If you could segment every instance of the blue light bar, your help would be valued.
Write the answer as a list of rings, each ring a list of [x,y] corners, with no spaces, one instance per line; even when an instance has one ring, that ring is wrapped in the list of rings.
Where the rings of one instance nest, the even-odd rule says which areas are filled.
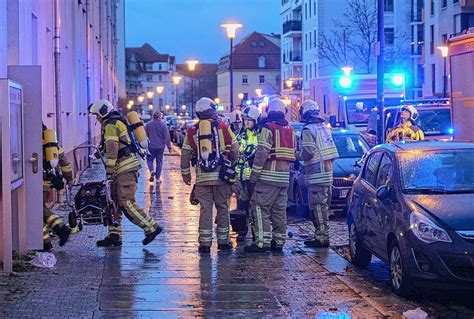
[[[449,134],[452,135],[454,134],[454,129],[453,128],[449,128],[448,131]]]

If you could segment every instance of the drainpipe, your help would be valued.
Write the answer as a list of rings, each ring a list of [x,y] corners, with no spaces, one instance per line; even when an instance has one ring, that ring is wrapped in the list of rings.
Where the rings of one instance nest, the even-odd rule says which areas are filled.
[[[61,21],[59,0],[54,0],[54,38],[53,36],[54,44],[54,69],[55,81],[54,85],[55,89],[55,103],[56,123],[56,127],[58,139],[60,144],[62,144],[62,120],[61,97],[60,72],[60,54],[61,56],[60,43]]]
[[[90,58],[91,54],[90,49],[90,41],[91,33],[90,35],[89,16],[89,9],[90,1],[86,0],[85,7],[86,5],[86,100],[87,108],[91,103],[91,81]],[[90,145],[92,144],[92,133],[91,122],[89,114],[87,114],[87,144]],[[88,155],[88,165],[90,168],[90,158]],[[90,156],[91,151],[89,148],[88,152]]]
[[[102,39],[102,11],[103,3],[99,3],[99,43],[100,63],[100,92],[99,90],[100,95],[100,99],[103,99],[103,78],[104,74],[103,70],[104,64],[103,58],[104,59]]]

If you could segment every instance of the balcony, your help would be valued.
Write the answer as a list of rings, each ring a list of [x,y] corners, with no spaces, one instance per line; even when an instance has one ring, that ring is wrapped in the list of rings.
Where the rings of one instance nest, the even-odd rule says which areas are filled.
[[[284,35],[293,36],[297,35],[301,36],[302,28],[302,22],[298,20],[291,20],[284,23],[283,24],[283,33]]]

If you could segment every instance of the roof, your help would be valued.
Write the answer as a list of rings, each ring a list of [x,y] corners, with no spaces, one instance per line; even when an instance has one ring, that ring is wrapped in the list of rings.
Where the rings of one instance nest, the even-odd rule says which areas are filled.
[[[245,37],[238,43],[234,46],[233,55],[233,66],[234,70],[243,69],[247,70],[254,69],[258,70],[267,69],[279,70],[281,66],[280,45],[280,35],[271,35],[254,32]],[[228,53],[222,57],[219,62],[219,72],[226,72],[229,68],[229,55]],[[260,69],[259,65],[259,57],[265,57],[265,67]]]
[[[375,147],[375,149],[383,148],[395,153],[399,153],[399,152],[416,150],[423,151],[445,150],[464,149],[469,149],[474,150],[474,143],[452,142],[432,141],[424,140],[426,141],[406,142],[401,142],[390,144],[383,144]]]
[[[126,53],[126,60],[131,60],[133,55],[138,62],[148,63],[159,62],[166,62],[175,63],[175,57],[168,54],[161,54],[157,51],[149,44],[145,43],[140,47],[133,47],[125,49]]]
[[[196,67],[195,76],[200,77],[198,76],[204,75],[211,74],[215,75],[217,71],[218,67],[218,64],[214,63],[200,63],[196,65]],[[188,69],[186,64],[176,64],[176,70],[179,74],[187,76],[191,76],[191,73]]]

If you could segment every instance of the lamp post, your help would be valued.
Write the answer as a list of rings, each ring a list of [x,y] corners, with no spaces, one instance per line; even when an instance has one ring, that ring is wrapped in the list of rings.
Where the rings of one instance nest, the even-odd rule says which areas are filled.
[[[239,105],[242,111],[243,104],[243,100],[245,95],[243,94],[245,93],[238,93],[238,97],[240,101],[240,105]]]
[[[188,110],[187,109],[187,106],[186,105],[182,105],[181,107],[181,111],[182,110],[184,115],[185,112],[184,111]]]
[[[150,103],[148,106],[149,112],[151,117],[153,114],[153,107],[154,109],[153,104]]]
[[[171,105],[166,104],[165,106],[166,114],[168,115],[169,114],[170,106]]]
[[[148,106],[149,110],[151,110],[150,115],[152,115],[153,105],[153,100],[154,92],[150,91],[146,93],[148,100]],[[150,107],[151,105],[151,108]]]
[[[240,28],[244,27],[243,26],[242,24],[234,23],[226,23],[221,25],[221,27],[225,28],[227,33],[227,36],[230,40],[230,51],[229,58],[230,80],[230,110],[232,113],[233,109],[233,41],[236,35],[236,31]]]
[[[176,97],[175,105],[176,113],[179,113],[178,104],[178,86],[182,78],[181,76],[176,75],[172,77],[172,80],[175,86],[175,99]]]
[[[184,62],[187,64],[188,69],[191,73],[191,117],[194,117],[194,76],[194,72],[196,68],[196,65],[200,62],[196,60],[188,60]]]
[[[447,96],[447,65],[448,51],[448,47],[446,46],[439,46],[438,48],[441,52],[442,56],[444,60],[444,64],[443,83],[443,97],[446,98]]]
[[[138,96],[137,100],[140,104],[140,113],[142,110],[142,104],[144,101],[144,97],[145,96],[142,95]]]
[[[156,87],[156,91],[158,94],[158,110],[161,111],[161,95],[163,92],[164,91],[164,87],[162,86],[158,86]]]

